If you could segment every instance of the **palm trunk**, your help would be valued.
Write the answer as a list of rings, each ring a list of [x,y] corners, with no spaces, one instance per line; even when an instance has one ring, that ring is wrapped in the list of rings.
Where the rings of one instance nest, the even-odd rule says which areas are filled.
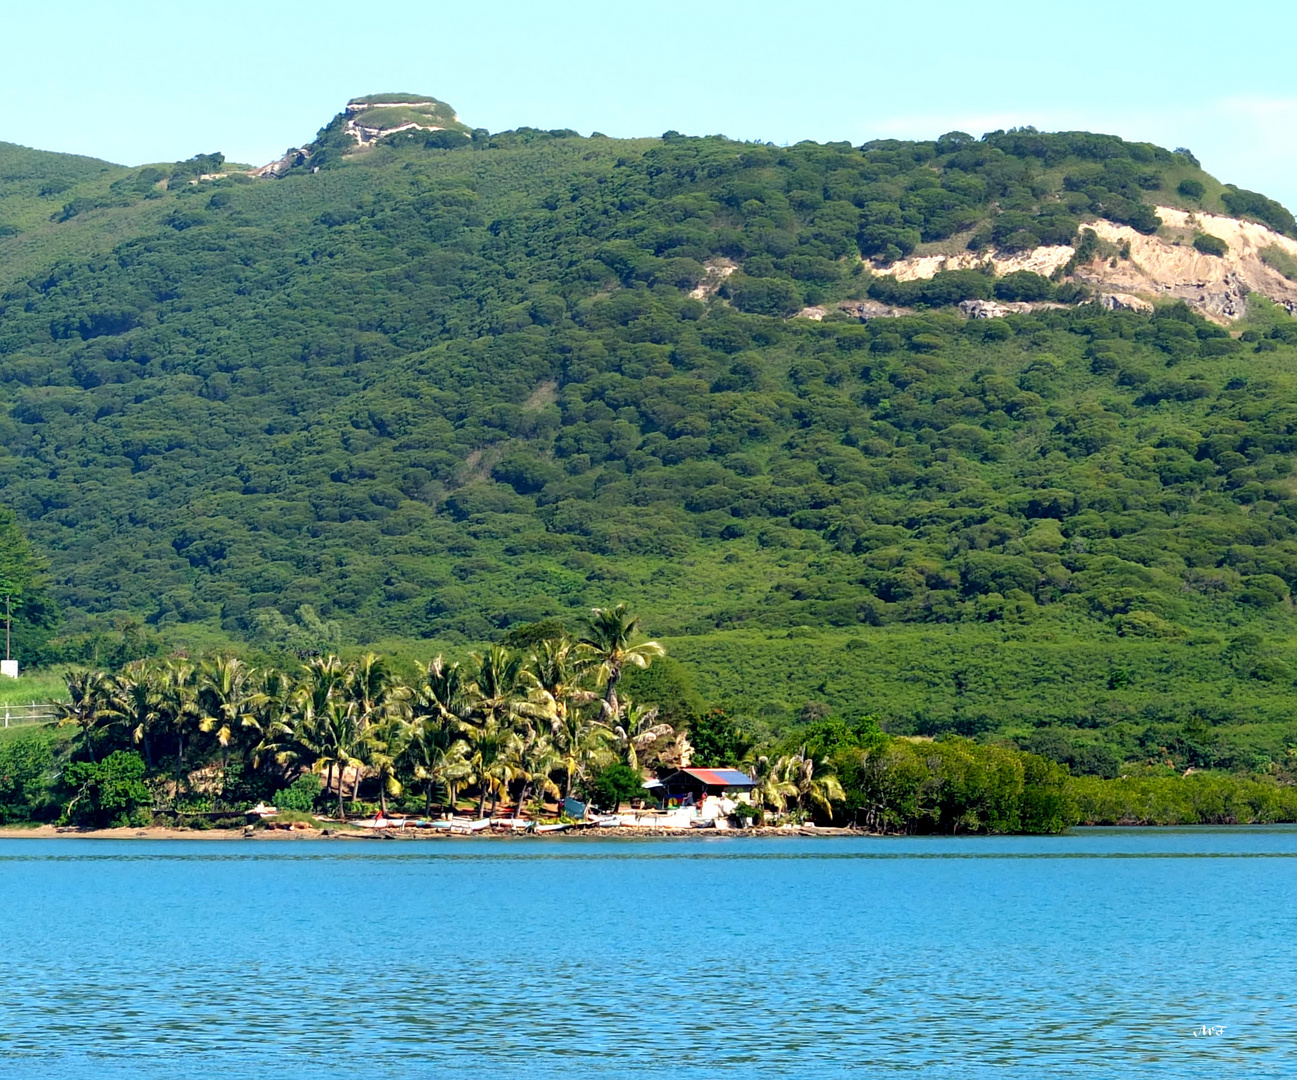
[[[142,740],[145,751],[147,765],[151,772],[154,766],[151,748],[151,744],[148,736],[147,729],[143,733]]]
[[[610,712],[610,722],[615,723],[619,714],[619,703],[616,692],[616,686],[620,678],[621,670],[619,665],[610,665],[608,671],[608,681],[604,700]]]
[[[84,733],[83,739],[85,750],[92,765],[97,763],[93,751],[93,746],[90,739],[91,727],[87,726],[83,729]]]
[[[432,812],[432,783],[430,780],[426,783],[425,792],[425,817],[430,819]]]
[[[530,785],[530,781],[524,783],[522,790],[519,794],[517,803],[514,809],[513,817],[516,821],[519,817]]]
[[[481,819],[484,815],[485,806],[487,795],[486,787],[483,787],[480,795],[477,813],[478,819]]]
[[[341,820],[346,820],[343,798],[343,771],[341,765],[339,765],[337,775],[337,786],[336,790],[338,811],[338,815]]]
[[[380,804],[380,812],[385,818],[387,814],[386,787],[383,775],[380,774],[379,780],[380,786],[379,790]]]
[[[353,813],[355,812],[358,799],[358,795],[361,779],[358,765],[355,769],[355,775],[351,795],[351,808]]]

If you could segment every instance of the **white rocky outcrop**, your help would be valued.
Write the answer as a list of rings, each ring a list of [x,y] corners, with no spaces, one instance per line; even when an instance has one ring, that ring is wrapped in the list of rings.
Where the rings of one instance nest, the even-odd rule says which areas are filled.
[[[1150,302],[1132,295],[1119,293],[1107,293],[1099,296],[1094,303],[1107,310],[1118,311],[1151,312],[1155,306]]]
[[[962,314],[971,319],[984,319],[1003,318],[1010,314],[1025,313],[1033,310],[1033,304],[1022,302],[1009,302],[975,299],[971,299],[960,302],[958,307]]]
[[[1039,247],[1027,252],[1001,252],[993,250],[979,253],[963,252],[955,254],[919,256],[899,261],[885,267],[874,267],[876,273],[893,276],[900,282],[932,278],[937,272],[989,268],[997,277],[1015,271],[1025,270],[1049,276],[1069,261],[1075,253],[1073,247],[1062,245]]]
[[[1279,248],[1297,260],[1297,242],[1258,223],[1206,213],[1196,214],[1170,207],[1155,208],[1164,225],[1155,236],[1147,236],[1128,226],[1101,220],[1083,223],[1120,253],[1098,258],[1074,269],[1071,279],[1096,289],[1106,307],[1118,303],[1125,310],[1147,310],[1159,298],[1182,300],[1206,317],[1225,325],[1246,315],[1248,294],[1259,293],[1292,311],[1297,311],[1297,285],[1261,259],[1265,248]],[[875,273],[895,276],[899,282],[926,279],[944,270],[987,268],[998,276],[1018,270],[1029,270],[1051,277],[1077,254],[1071,246],[1044,246],[1029,252],[1011,253],[991,252],[917,256],[886,266],[872,266]],[[1193,237],[1200,232],[1221,238],[1230,250],[1223,256],[1205,255],[1192,246]]]
[[[387,136],[410,130],[434,131],[445,130],[445,125],[437,122],[438,118],[432,114],[440,106],[437,102],[426,100],[402,102],[350,102],[346,107],[347,118],[344,132],[356,139],[358,147],[367,147]],[[369,116],[369,122],[363,122],[361,118],[369,114],[378,114],[385,110],[428,110],[428,124],[407,120],[401,123],[388,126],[373,122],[374,116]],[[450,119],[457,123],[458,117],[452,114]]]
[[[703,264],[705,273],[702,281],[688,294],[695,299],[705,300],[715,295],[725,280],[738,270],[738,265],[725,257],[708,260]]]

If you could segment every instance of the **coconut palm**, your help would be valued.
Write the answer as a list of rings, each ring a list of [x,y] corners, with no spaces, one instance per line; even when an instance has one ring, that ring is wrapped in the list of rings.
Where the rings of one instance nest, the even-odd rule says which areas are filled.
[[[598,722],[584,709],[570,709],[552,726],[552,739],[558,762],[556,767],[562,769],[564,776],[563,797],[570,797],[574,782],[612,760],[614,756],[608,745],[612,733],[607,726]]]
[[[125,665],[122,671],[110,680],[108,700],[101,713],[114,725],[122,727],[134,744],[142,744],[149,770],[153,768],[153,737],[164,724],[166,717],[163,707],[164,703],[159,682],[154,673],[143,661],[134,661]]]
[[[832,801],[845,799],[845,794],[839,781],[831,772],[817,771],[817,763],[807,755],[804,746],[799,753],[783,758],[783,780],[794,788],[797,805],[804,811],[821,810],[831,821],[833,814]],[[818,766],[823,771],[827,764],[822,762]]]
[[[410,722],[409,738],[405,746],[403,758],[414,778],[425,786],[425,815],[431,816],[434,789],[440,787],[446,792],[446,805],[453,811],[457,801],[457,787],[471,776],[471,768],[468,762],[468,744],[462,736],[460,728],[429,716],[418,716]]]
[[[398,680],[385,660],[374,653],[368,653],[348,669],[345,681],[347,692],[356,705],[364,724],[377,724],[394,715],[401,715],[404,711],[409,692]]]
[[[224,749],[228,748],[238,732],[249,725],[247,721],[255,718],[257,709],[265,700],[261,691],[256,684],[256,672],[237,657],[222,656],[203,664],[199,673],[197,703],[201,715],[200,728],[204,733],[214,734],[219,745]]]
[[[175,794],[179,795],[184,776],[185,740],[196,728],[200,728],[202,716],[197,699],[197,668],[185,657],[175,657],[167,660],[157,674],[160,706],[165,722],[176,739],[177,752],[176,757]]]
[[[543,717],[547,718],[552,710],[552,703],[541,690],[534,674],[527,668],[526,657],[497,644],[482,654],[473,654],[474,674],[467,691],[471,704],[468,717],[469,723],[475,726],[495,726],[507,728]]]
[[[96,762],[90,735],[98,726],[107,701],[109,690],[108,676],[102,671],[67,671],[63,677],[68,691],[68,700],[54,702],[60,726],[75,725],[80,728],[84,750],[91,763]]]
[[[561,793],[559,787],[553,782],[552,774],[560,765],[560,757],[549,734],[538,727],[524,729],[519,734],[518,742],[515,752],[515,777],[523,781],[515,806],[513,815],[515,819],[519,817],[529,795],[534,791],[542,801],[547,796],[558,797]]]
[[[416,720],[429,719],[456,729],[468,720],[472,712],[471,680],[467,678],[460,664],[446,662],[438,655],[428,665],[420,684],[413,689],[411,696],[412,714]]]
[[[469,747],[468,757],[474,780],[479,786],[479,817],[484,813],[486,797],[491,797],[493,814],[500,797],[507,797],[510,784],[525,772],[518,756],[538,721],[549,723],[554,704],[539,686],[521,654],[497,645],[480,654],[473,654],[474,674],[467,691],[471,704],[464,731]]]
[[[492,715],[480,723],[469,725],[465,731],[467,779],[479,787],[478,818],[484,817],[487,797],[491,798],[493,815],[500,798],[507,795],[509,785],[519,775],[515,762],[522,742],[516,731],[499,723]]]
[[[387,795],[399,796],[403,789],[398,774],[398,764],[410,739],[412,724],[399,716],[393,715],[378,723],[371,723],[365,728],[359,751],[364,763],[378,778],[380,809],[384,816],[387,812]]]
[[[403,722],[408,713],[409,690],[400,683],[385,660],[374,653],[368,653],[347,669],[344,686],[359,737],[354,748],[360,763],[356,765],[352,794],[353,810],[362,780],[362,765],[370,767],[378,774],[380,806],[385,813],[387,794],[399,794],[401,786],[395,775],[395,765],[405,739]]]
[[[607,729],[591,719],[585,706],[599,699],[585,682],[596,671],[588,652],[566,637],[543,640],[532,659],[533,672],[539,688],[547,698],[551,709],[551,745],[557,757],[557,766],[564,771],[563,797],[569,796],[576,777],[606,757]]]
[[[267,755],[278,760],[281,754],[292,751],[293,726],[291,721],[294,695],[297,688],[291,676],[277,669],[271,668],[260,671],[255,690],[255,704],[241,716],[241,724],[247,733],[244,742],[246,756],[253,769],[259,768]]]
[[[755,786],[752,793],[753,800],[758,809],[768,808],[780,815],[786,808],[788,799],[799,794],[796,785],[786,778],[788,758],[773,758],[763,755],[756,759],[751,773]]]
[[[621,715],[616,688],[625,666],[647,667],[653,659],[665,654],[663,647],[655,641],[634,643],[640,624],[640,618],[629,613],[623,603],[611,608],[594,608],[580,644],[600,670],[604,687],[604,710],[606,722],[614,722]]]
[[[365,764],[361,756],[364,750],[365,729],[354,703],[339,695],[326,699],[323,709],[315,714],[312,730],[316,755],[315,767],[318,772],[328,768],[330,776],[337,770],[337,802],[339,818],[345,818],[343,799],[343,787],[345,772],[349,769],[355,770],[355,781],[352,787],[351,797],[354,811],[361,770]]]
[[[347,670],[337,656],[314,657],[304,665],[301,678],[292,696],[289,710],[279,725],[282,733],[275,737],[280,748],[276,752],[276,758],[283,767],[309,761],[312,770],[325,775],[325,791],[332,791],[334,771],[337,768],[337,800],[339,817],[343,816],[343,773],[354,755],[349,753],[353,740],[344,738],[340,744],[338,735],[348,730],[349,722],[338,715],[351,712],[346,692]]]
[[[468,681],[459,663],[447,663],[439,656],[430,662],[420,683],[412,692],[410,730],[404,753],[415,779],[425,785],[425,814],[431,815],[434,787],[441,787],[446,791],[448,807],[455,809],[457,785],[469,777],[468,745],[462,736],[467,726],[472,707]]]
[[[640,768],[640,755],[651,748],[659,741],[673,734],[674,730],[671,725],[657,722],[658,710],[656,706],[636,705],[628,699],[624,702],[624,714],[618,721],[610,725],[615,746],[623,761],[632,769],[638,772]]]

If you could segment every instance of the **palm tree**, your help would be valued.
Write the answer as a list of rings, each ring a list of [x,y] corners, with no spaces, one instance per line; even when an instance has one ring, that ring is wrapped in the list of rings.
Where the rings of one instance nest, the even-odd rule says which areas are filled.
[[[542,802],[547,795],[557,798],[561,791],[553,781],[552,774],[560,765],[561,757],[555,750],[551,737],[538,728],[530,727],[520,732],[515,755],[517,777],[522,779],[523,783],[516,802],[513,815],[515,819],[519,817],[531,791],[535,790]]]
[[[153,769],[152,736],[164,721],[163,700],[157,678],[143,661],[134,661],[125,665],[122,671],[110,680],[108,700],[103,710],[105,717],[124,728],[133,743],[142,744],[149,769]]]
[[[535,676],[527,667],[525,657],[502,646],[494,645],[485,654],[472,654],[475,672],[467,691],[472,703],[468,720],[473,725],[507,728],[549,713],[552,704],[545,700]]]
[[[805,746],[798,753],[783,759],[783,780],[794,789],[798,806],[805,811],[820,809],[831,821],[833,814],[831,801],[845,799],[845,793],[836,776],[829,772],[816,773],[817,763],[806,755]],[[823,762],[819,765],[826,767],[827,763]]]
[[[476,672],[466,692],[471,702],[465,733],[474,780],[479,786],[479,818],[484,813],[486,797],[491,796],[493,813],[501,797],[507,797],[509,785],[525,771],[517,758],[526,742],[519,729],[530,731],[535,720],[550,718],[553,703],[540,688],[534,675],[527,667],[523,655],[496,644],[482,654],[472,654]]]
[[[479,786],[478,818],[483,818],[488,795],[492,800],[492,815],[501,795],[507,795],[509,785],[517,776],[514,761],[521,743],[518,734],[492,717],[479,724],[470,725],[466,730],[465,739],[467,746],[466,760],[469,780]]]
[[[665,649],[655,641],[633,643],[640,625],[640,618],[629,613],[623,603],[608,609],[594,608],[580,643],[587,654],[599,666],[605,686],[604,703],[605,719],[611,723],[619,717],[620,709],[616,693],[616,687],[626,666],[647,667],[653,659],[665,655]]]
[[[357,706],[365,724],[377,723],[403,710],[408,691],[396,678],[385,659],[373,653],[368,653],[356,663],[348,668],[345,681],[347,692]]]
[[[387,793],[398,794],[401,786],[395,775],[396,761],[404,741],[403,719],[408,712],[409,691],[395,677],[385,660],[374,653],[368,653],[346,670],[345,687],[359,739],[354,748],[360,762],[355,766],[355,777],[352,789],[353,810],[360,790],[363,766],[371,766],[378,775],[380,806],[385,814]]]
[[[289,763],[280,759],[282,754],[294,758],[292,714],[294,694],[297,688],[289,674],[274,668],[269,668],[260,672],[256,685],[254,702],[242,716],[241,723],[248,733],[245,743],[245,754],[253,769],[259,769],[266,755],[275,758],[281,765]]]
[[[413,691],[411,700],[412,716],[405,754],[415,778],[425,785],[425,815],[431,815],[434,786],[442,786],[446,793],[448,806],[453,812],[456,801],[456,785],[471,773],[467,761],[468,745],[461,736],[466,729],[472,706],[468,682],[459,663],[448,664],[439,656],[430,662],[420,685]]]
[[[385,817],[387,813],[387,795],[398,796],[404,791],[399,778],[399,762],[410,737],[410,723],[398,717],[392,717],[381,724],[367,726],[361,745],[361,756],[366,766],[374,772],[378,780],[380,811]]]
[[[554,723],[552,737],[558,760],[558,767],[565,773],[563,797],[570,797],[575,780],[609,761],[613,756],[607,745],[612,734],[607,726],[597,722],[583,709],[569,709],[560,721]]]
[[[364,764],[362,757],[365,731],[355,704],[340,696],[326,698],[323,710],[315,713],[312,732],[316,754],[315,769],[328,768],[330,775],[337,769],[337,802],[339,818],[346,819],[343,801],[343,779],[347,768],[354,769],[356,778],[352,791],[353,811],[359,785],[360,770]]]
[[[347,766],[340,764],[339,745],[335,734],[347,726],[331,714],[348,707],[345,697],[346,669],[337,656],[314,657],[304,665],[302,675],[292,695],[289,709],[282,721],[269,724],[271,731],[278,727],[279,732],[270,736],[270,745],[277,745],[276,758],[282,767],[308,761],[313,770],[325,775],[325,791],[332,791],[334,770],[338,768],[337,799],[339,816],[343,817],[342,770]]]
[[[54,703],[59,717],[58,724],[62,726],[75,724],[81,729],[84,750],[91,763],[96,763],[90,735],[100,723],[100,715],[107,702],[109,687],[107,674],[100,671],[67,671],[63,676],[67,688],[69,701]]]
[[[576,777],[605,756],[604,746],[608,733],[606,728],[593,722],[584,707],[597,699],[597,695],[584,685],[584,680],[595,672],[590,656],[567,637],[544,640],[533,657],[533,672],[540,689],[548,700],[551,713],[551,742],[557,757],[557,765],[564,773],[563,797],[569,797]]]
[[[446,794],[446,805],[453,811],[457,801],[457,785],[471,776],[471,768],[468,762],[468,744],[461,736],[459,728],[447,722],[439,722],[430,716],[417,717],[410,723],[410,736],[405,746],[404,757],[414,778],[425,785],[425,816],[431,816],[434,787],[442,787]]]
[[[176,798],[180,793],[184,772],[185,736],[196,724],[200,726],[202,718],[197,699],[197,671],[193,664],[183,657],[175,657],[167,660],[158,674],[160,705],[166,722],[171,728],[177,743],[175,790]]]
[[[247,721],[256,716],[256,710],[264,701],[261,691],[256,686],[256,672],[237,657],[223,656],[203,664],[199,674],[197,701],[201,716],[200,728],[204,733],[215,734],[218,744],[224,749],[228,748],[238,732],[248,725]]]
[[[757,758],[752,769],[752,778],[756,785],[753,791],[754,802],[758,809],[769,808],[780,815],[786,808],[788,798],[798,795],[797,786],[786,778],[787,758],[773,759],[764,755]]]
[[[651,748],[659,740],[674,733],[674,728],[670,724],[656,723],[658,712],[657,706],[634,705],[628,698],[624,704],[624,716],[610,726],[615,744],[624,762],[637,773],[640,769],[640,753]]]

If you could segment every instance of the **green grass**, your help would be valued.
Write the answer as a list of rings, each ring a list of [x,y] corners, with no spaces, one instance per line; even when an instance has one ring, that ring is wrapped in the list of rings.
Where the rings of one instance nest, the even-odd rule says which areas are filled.
[[[1265,264],[1276,270],[1290,280],[1297,282],[1297,258],[1276,243],[1267,246],[1260,251],[1260,258]]]
[[[0,677],[0,724],[2,721],[4,706],[29,705],[33,702],[43,705],[52,699],[67,700],[66,688],[61,672],[36,670],[29,672],[22,672],[17,680]]]
[[[351,117],[358,124],[366,126],[390,129],[411,123],[427,126],[432,124],[447,129],[465,129],[463,125],[455,121],[452,114],[437,107],[422,108],[416,107],[380,107],[368,109]]]
[[[1042,729],[1145,758],[1208,706],[1223,758],[1279,754],[1295,701],[1291,590],[1297,587],[1297,336],[1286,314],[1245,343],[1181,310],[1142,316],[1083,308],[973,323],[937,310],[900,320],[788,322],[760,306],[689,300],[690,275],[720,255],[744,262],[745,274],[828,304],[859,291],[861,207],[900,197],[901,181],[933,183],[946,167],[921,148],[769,147],[711,139],[585,140],[525,129],[430,153],[417,138],[354,156],[346,136],[317,149],[322,171],[297,170],[282,180],[146,189],[148,176],[100,163],[8,154],[33,176],[0,181],[0,220],[28,230],[0,241],[0,484],[42,555],[71,639],[135,617],[168,645],[206,652],[238,644],[267,659],[313,648],[378,649],[411,666],[443,650],[459,656],[515,625],[625,599],[691,670],[704,696],[772,729],[793,726],[808,703],[854,716],[874,712],[892,729],[1031,739]],[[49,221],[63,204],[116,194],[139,200]],[[1175,163],[1148,201],[1163,201],[1187,167]],[[1034,212],[1041,193],[1024,179],[1011,194]],[[1043,174],[1048,188],[1079,165],[1065,159]],[[42,169],[71,186],[41,198]],[[538,387],[553,384],[556,401],[528,409]],[[1036,178],[1032,158],[993,158]],[[429,114],[377,106],[385,121]],[[14,701],[51,696],[13,687]],[[334,630],[300,613],[309,604]]]
[[[351,99],[347,104],[352,105],[358,104],[379,105],[394,103],[426,103],[448,112],[453,111],[449,105],[429,95],[411,93],[393,92],[368,95]]]

